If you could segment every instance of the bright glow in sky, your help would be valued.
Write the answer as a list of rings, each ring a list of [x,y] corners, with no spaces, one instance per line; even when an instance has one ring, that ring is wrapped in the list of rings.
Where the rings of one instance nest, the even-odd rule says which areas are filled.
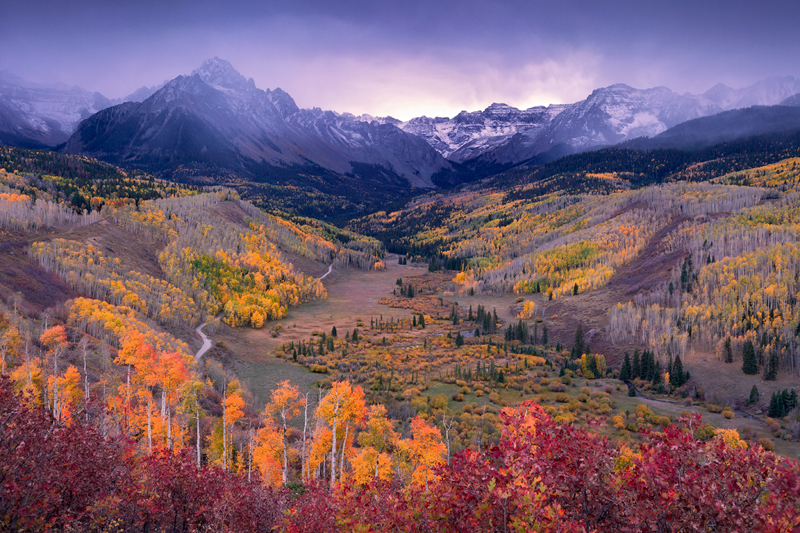
[[[740,88],[769,76],[800,75],[800,41],[795,23],[800,19],[800,3],[793,0],[759,3],[733,0],[653,2],[614,0],[607,2],[565,0],[560,2],[484,0],[383,2],[376,0],[269,0],[102,2],[95,0],[32,0],[5,4],[0,22],[0,67],[35,82],[63,82],[98,91],[110,98],[120,98],[144,85],[151,86],[191,71],[214,55],[228,60],[262,89],[282,87],[302,106],[407,119],[417,115],[452,116],[460,111],[482,109],[496,101],[519,107],[579,101],[597,88],[622,82],[640,88],[664,85],[678,92],[703,92],[719,82]]]

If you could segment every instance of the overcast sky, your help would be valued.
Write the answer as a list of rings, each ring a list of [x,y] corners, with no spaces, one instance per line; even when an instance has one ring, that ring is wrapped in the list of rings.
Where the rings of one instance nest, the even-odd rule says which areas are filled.
[[[448,116],[501,102],[520,107],[582,100],[595,88],[621,82],[640,88],[663,85],[679,92],[703,92],[720,81],[737,89],[769,76],[800,75],[800,1],[626,0],[602,1],[407,0],[392,2],[373,0],[238,0],[218,1],[150,0],[127,2],[84,0],[4,0],[0,22],[0,67],[35,82],[59,81],[95,90],[111,98],[123,97],[143,85],[153,85],[190,72],[213,55],[228,60],[262,89],[282,87],[300,106],[409,118],[422,114]]]

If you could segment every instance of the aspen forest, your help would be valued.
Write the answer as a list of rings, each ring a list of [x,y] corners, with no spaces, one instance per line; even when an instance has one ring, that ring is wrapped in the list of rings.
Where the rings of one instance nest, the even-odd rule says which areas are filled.
[[[799,159],[789,158],[687,178],[686,167],[652,184],[633,171],[512,169],[482,187],[427,191],[396,208],[374,209],[366,202],[352,209],[330,190],[268,198],[269,182],[207,186],[166,180],[80,156],[0,147],[0,529],[11,531],[264,532],[441,531],[797,531],[800,526],[800,245]],[[342,221],[315,215],[334,207]],[[294,203],[316,202],[313,209],[291,209]]]

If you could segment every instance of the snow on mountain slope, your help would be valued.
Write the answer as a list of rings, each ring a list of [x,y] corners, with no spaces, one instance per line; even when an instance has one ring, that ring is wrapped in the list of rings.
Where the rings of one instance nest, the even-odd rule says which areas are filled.
[[[3,111],[0,123],[0,139],[27,141],[31,144],[56,145],[64,142],[75,130],[80,121],[98,111],[111,105],[110,101],[99,93],[93,93],[79,87],[62,84],[39,84],[30,82],[3,70],[0,74],[0,107]]]
[[[81,121],[106,108],[126,102],[141,102],[156,92],[160,86],[142,87],[125,98],[110,100],[98,92],[92,92],[76,86],[70,86],[61,83],[41,84],[27,81],[7,71],[0,71],[0,143],[11,145],[38,147],[54,146],[65,142],[75,131]]]
[[[540,106],[522,110],[500,103],[494,103],[482,111],[471,112],[463,111],[451,119],[439,117],[431,118],[425,116],[412,119],[398,126],[403,130],[423,138],[444,156],[453,161],[460,162],[473,158],[506,142],[511,137],[519,133],[541,130],[545,126],[557,115],[568,106],[562,105]]]
[[[489,163],[514,164],[548,152],[560,155],[613,144],[639,137],[652,137],[682,122],[715,114],[723,111],[756,105],[775,105],[800,91],[800,80],[790,77],[764,79],[749,87],[733,89],[721,84],[700,95],[676,93],[665,87],[640,90],[620,83],[595,90],[584,100],[574,104],[532,108],[524,111],[502,104],[494,104],[482,112],[463,112],[451,119],[420,117],[401,124],[401,128],[421,137],[448,159],[459,162],[475,159]]]

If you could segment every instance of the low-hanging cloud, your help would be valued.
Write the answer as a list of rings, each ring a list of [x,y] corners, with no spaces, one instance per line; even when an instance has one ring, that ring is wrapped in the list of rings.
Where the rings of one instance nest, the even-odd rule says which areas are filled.
[[[681,0],[663,4],[618,0],[603,3],[566,0],[555,4],[517,0],[480,1],[412,0],[401,3],[349,0],[333,3],[320,0],[272,1],[234,0],[224,3],[211,0],[121,3],[80,0],[68,3],[52,0],[30,0],[9,5],[0,19],[0,66],[32,81],[76,84],[114,98],[192,71],[205,59],[215,56],[226,58],[245,76],[254,78],[260,88],[282,87],[302,106],[407,118],[421,114],[451,116],[462,110],[481,109],[496,101],[519,107],[571,102],[585,98],[594,88],[622,82],[641,88],[663,84],[677,91],[702,92],[720,81],[738,88],[771,75],[800,75],[800,40],[796,38],[795,22],[800,18],[800,3],[782,1],[759,6],[738,0],[700,2]]]

